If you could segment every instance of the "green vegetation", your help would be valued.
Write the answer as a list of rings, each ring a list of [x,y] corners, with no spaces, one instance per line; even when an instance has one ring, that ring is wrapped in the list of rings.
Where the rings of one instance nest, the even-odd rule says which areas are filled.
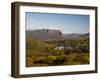
[[[85,64],[89,64],[89,40],[84,38],[85,39],[80,38],[82,39],[74,39],[64,40],[60,40],[44,41],[40,40],[32,39],[28,37],[26,39],[26,67],[44,66],[51,66],[66,65],[76,65]],[[59,46],[63,46],[63,48],[61,49],[59,49]]]

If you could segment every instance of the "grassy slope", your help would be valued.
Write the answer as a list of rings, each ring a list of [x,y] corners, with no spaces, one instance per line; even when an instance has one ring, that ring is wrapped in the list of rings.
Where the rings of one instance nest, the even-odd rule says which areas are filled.
[[[59,43],[60,45],[60,42],[55,43],[53,42],[45,42],[40,40],[36,40],[28,38],[25,40],[27,40],[26,43],[26,65],[27,67],[40,66],[50,66],[65,65],[76,65],[85,64],[89,64],[89,52],[82,52],[82,51],[78,53],[77,52],[77,51],[73,53],[65,53],[65,51],[63,50],[54,50],[55,46]],[[84,43],[82,46],[87,44],[84,44],[88,42],[89,41],[83,40],[78,40],[80,41],[75,40],[76,42],[69,40],[70,41],[66,41],[62,42],[65,44],[69,44],[73,46],[74,46],[78,43]]]

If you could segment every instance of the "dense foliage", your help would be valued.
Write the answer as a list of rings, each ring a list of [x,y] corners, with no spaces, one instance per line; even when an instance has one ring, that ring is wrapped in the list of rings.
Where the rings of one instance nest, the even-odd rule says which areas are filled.
[[[51,66],[66,65],[76,65],[85,64],[89,64],[89,39],[85,38],[75,39],[60,40],[44,41],[40,40],[32,39],[28,37],[26,39],[26,65],[27,67],[40,66]],[[63,47],[62,49],[59,49],[59,45],[60,47],[64,46]]]

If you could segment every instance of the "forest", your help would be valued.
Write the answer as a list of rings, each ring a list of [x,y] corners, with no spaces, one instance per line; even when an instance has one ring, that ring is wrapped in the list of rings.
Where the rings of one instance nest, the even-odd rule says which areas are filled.
[[[74,65],[89,64],[89,39],[87,38],[70,39],[58,40],[44,40],[46,41],[30,38],[31,37],[26,37],[26,67],[30,67],[45,66],[53,66],[68,65]]]

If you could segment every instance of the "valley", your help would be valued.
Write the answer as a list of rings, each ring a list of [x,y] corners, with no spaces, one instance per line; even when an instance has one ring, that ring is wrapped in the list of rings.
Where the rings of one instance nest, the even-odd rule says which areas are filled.
[[[81,34],[74,33],[70,34],[64,34],[59,30],[43,29],[39,29],[41,30],[26,31],[26,67],[30,67],[43,66],[52,66],[69,65],[76,65],[89,64],[89,57],[90,59],[89,54],[89,33]]]

